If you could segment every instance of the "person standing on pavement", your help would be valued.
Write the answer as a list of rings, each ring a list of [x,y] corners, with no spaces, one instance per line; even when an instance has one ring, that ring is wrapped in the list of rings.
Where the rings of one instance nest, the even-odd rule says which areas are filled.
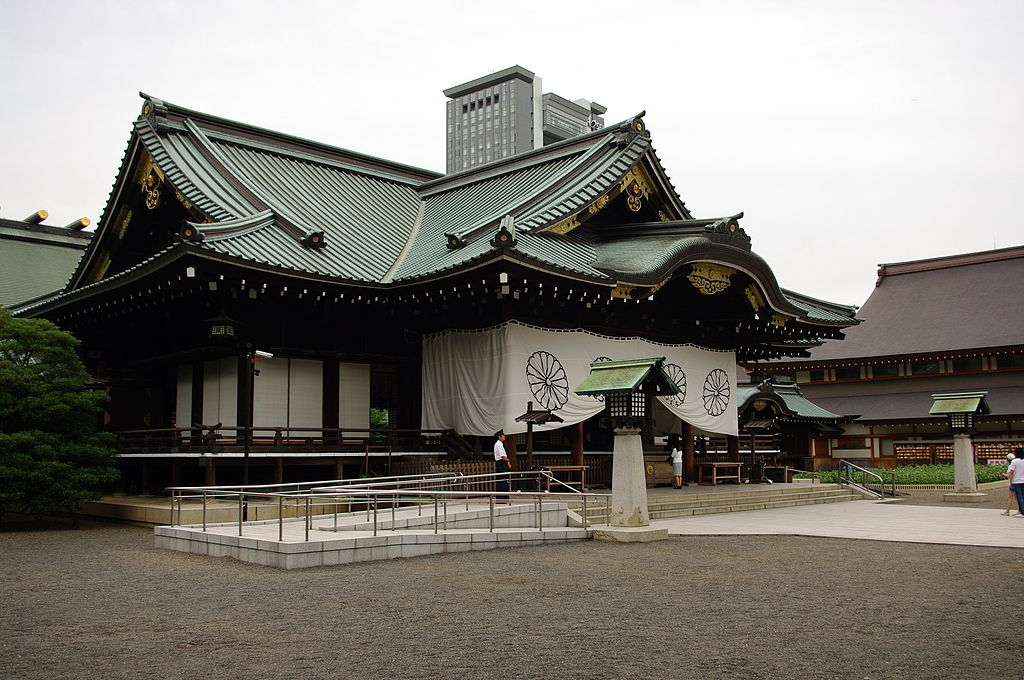
[[[510,465],[504,445],[506,437],[502,429],[495,433],[496,440],[493,449],[496,471],[499,474],[510,472]],[[509,484],[508,477],[497,477],[496,490],[505,492],[509,491]],[[501,497],[502,500],[507,500],[507,497]]]
[[[680,449],[680,443],[678,437],[673,435],[668,438],[668,445],[671,449],[670,460],[673,469],[674,489],[681,489],[683,485],[683,455]]]
[[[1007,471],[1016,497],[1018,508],[1018,513],[1014,516],[1024,517],[1024,448],[1019,447],[1014,450],[1015,460],[1011,462]]]
[[[1012,483],[1012,479],[1009,479],[1010,475],[1008,469],[1007,472],[1001,473],[1003,477],[1007,477],[1009,482],[1008,487],[1008,496],[1005,511],[1000,514],[1004,516],[1010,516],[1012,507],[1015,502],[1015,497],[1014,488]],[[1014,453],[1008,453],[1006,457],[1008,461],[1008,466],[1015,458]]]

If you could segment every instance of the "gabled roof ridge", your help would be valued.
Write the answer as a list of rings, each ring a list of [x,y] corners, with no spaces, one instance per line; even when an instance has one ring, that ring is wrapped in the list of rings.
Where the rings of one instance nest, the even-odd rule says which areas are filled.
[[[574,145],[566,146],[551,153],[538,154],[537,151],[549,151],[555,145],[525,152],[467,170],[458,172],[433,181],[422,184],[416,188],[425,199],[471,185],[494,179],[526,169],[556,162],[570,156],[587,154],[592,150],[585,145]],[[542,158],[535,157],[542,154]]]
[[[579,174],[582,168],[588,167],[588,162],[605,149],[606,144],[598,144],[581,154],[558,173],[550,177],[530,195],[519,198],[514,206],[510,205],[494,214],[480,220],[473,224],[453,233],[463,239],[468,239],[477,233],[505,215],[512,215],[521,214],[531,206],[541,204],[551,195],[553,188],[563,185],[570,179]]]
[[[114,208],[118,198],[131,179],[126,172],[136,160],[139,152],[147,149],[137,128],[134,124],[126,146],[99,219],[92,238],[62,291],[69,289],[81,280],[92,264],[95,254],[99,249],[103,233],[108,230],[107,222],[115,216]]]
[[[203,153],[208,156],[208,160],[217,164],[223,177],[244,193],[246,199],[263,212],[270,210],[276,218],[276,222],[292,237],[300,240],[313,230],[280,205],[276,205],[273,199],[267,197],[240,168],[217,149],[201,129],[190,119],[185,119],[185,124],[198,142]]]
[[[203,129],[203,133],[210,139],[225,144],[243,147],[294,160],[336,170],[340,170],[395,183],[414,188],[421,183],[417,180],[391,173],[380,171],[361,165],[310,153],[295,149],[277,146],[254,139],[240,136],[221,130]],[[168,121],[168,126],[184,129],[184,125],[175,121]],[[194,119],[182,119],[191,121],[195,124]]]
[[[888,276],[907,274],[964,266],[974,265],[1020,258],[1024,258],[1024,245],[967,253],[894,263],[883,263],[878,265],[878,275],[876,286],[880,285],[883,279]]]
[[[436,187],[447,182],[472,183],[472,175],[497,171],[503,166],[522,163],[532,165],[540,162],[534,158],[548,155],[559,156],[578,152],[576,146],[588,146],[593,140],[605,137],[612,137],[617,133],[625,132],[639,118],[644,117],[645,111],[615,124],[544,146],[501,159],[424,182],[420,187],[421,193],[433,193]],[[496,174],[504,174],[513,170],[499,172]]]
[[[856,305],[846,305],[839,303],[827,301],[816,298],[787,289],[781,288],[781,290],[785,296],[796,302],[821,308],[838,313],[853,316],[860,307]],[[858,318],[857,323],[861,323]]]
[[[188,224],[197,229],[207,241],[220,241],[248,234],[270,226],[276,221],[276,216],[273,210],[269,208],[249,216],[245,216],[219,222],[205,223],[188,222]]]
[[[23,306],[17,307],[17,313],[21,314],[49,303],[64,299],[70,296],[77,296],[96,289],[109,286],[138,273],[142,269],[150,267],[154,262],[164,259],[176,250],[180,250],[182,255],[186,252],[186,244],[179,242],[165,248],[125,270],[73,290],[63,290],[28,303],[34,304],[23,303]]]
[[[164,118],[171,115],[200,121],[229,130],[245,134],[255,135],[260,138],[272,139],[329,154],[348,158],[356,162],[361,162],[393,169],[408,176],[411,181],[423,181],[442,176],[442,173],[396,162],[343,148],[261,127],[232,120],[190,109],[164,101],[140,91],[140,96],[153,106],[148,113],[144,107],[144,115],[151,115]]]

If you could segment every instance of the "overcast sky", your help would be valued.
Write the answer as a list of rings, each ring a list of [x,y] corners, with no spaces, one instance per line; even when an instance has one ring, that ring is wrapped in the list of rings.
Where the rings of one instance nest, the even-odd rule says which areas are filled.
[[[0,0],[0,216],[17,220],[43,208],[59,226],[83,216],[99,220],[139,108],[139,90],[184,107],[429,169],[444,171],[444,89],[517,63],[541,76],[545,91],[605,104],[609,124],[644,111],[658,154],[686,204],[697,218],[746,213],[741,223],[783,287],[823,299],[860,306],[871,292],[877,264],[1024,244],[1018,204],[1024,177],[1024,0],[757,1],[531,2],[177,0]]]

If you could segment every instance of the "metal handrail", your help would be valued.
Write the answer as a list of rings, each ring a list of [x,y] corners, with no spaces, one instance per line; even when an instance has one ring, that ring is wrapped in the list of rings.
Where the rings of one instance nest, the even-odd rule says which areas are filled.
[[[424,484],[432,485],[445,482],[451,490],[433,488],[380,488],[376,481],[346,484],[355,480],[333,480],[330,486],[314,486],[304,490],[296,489],[264,490],[268,487],[299,486],[295,485],[264,485],[257,487],[168,487],[171,494],[170,525],[175,526],[181,522],[182,503],[183,499],[202,499],[203,532],[207,531],[207,505],[212,500],[238,500],[238,536],[243,535],[247,504],[253,500],[277,500],[279,539],[283,541],[284,507],[286,502],[295,508],[297,518],[301,507],[306,539],[308,540],[314,508],[332,505],[336,531],[339,505],[366,504],[367,522],[372,518],[373,534],[378,535],[380,501],[390,504],[392,519],[391,529],[396,530],[396,507],[414,505],[420,515],[424,504],[434,504],[434,532],[438,532],[443,509],[443,524],[447,526],[448,501],[463,500],[468,508],[470,499],[488,500],[490,531],[494,531],[494,504],[509,499],[532,499],[536,504],[537,528],[543,528],[543,500],[564,496],[583,500],[582,520],[584,528],[588,527],[587,511],[588,499],[604,499],[610,517],[610,497],[606,494],[592,494],[571,489],[572,492],[470,491],[467,486],[484,478],[528,478],[540,475],[533,471],[511,472],[468,476],[457,473],[440,479],[429,475],[415,475],[394,477],[397,483]],[[177,523],[174,515],[177,504]],[[325,483],[313,482],[306,485]]]
[[[879,488],[884,490],[885,484],[884,479],[879,475],[846,460],[840,459],[840,473],[838,478],[840,482],[856,488],[877,498],[881,498],[884,494],[865,485],[865,478],[869,476],[877,479]],[[853,478],[855,474],[859,474],[861,481],[857,482]],[[893,483],[892,492],[895,497],[895,483]]]

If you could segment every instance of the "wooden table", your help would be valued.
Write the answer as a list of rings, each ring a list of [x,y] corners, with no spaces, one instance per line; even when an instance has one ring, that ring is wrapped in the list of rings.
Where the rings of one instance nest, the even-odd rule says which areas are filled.
[[[557,480],[568,486],[578,486],[581,492],[586,490],[585,479],[585,474],[588,466],[584,465],[551,465],[541,468],[552,473],[563,472],[579,472],[579,480],[575,481]],[[550,492],[552,480],[548,478],[545,480],[546,490]]]
[[[700,462],[699,467],[698,479],[700,485],[716,485],[722,480],[730,480],[734,483],[739,484],[741,477],[741,469],[743,464],[740,462]]]

